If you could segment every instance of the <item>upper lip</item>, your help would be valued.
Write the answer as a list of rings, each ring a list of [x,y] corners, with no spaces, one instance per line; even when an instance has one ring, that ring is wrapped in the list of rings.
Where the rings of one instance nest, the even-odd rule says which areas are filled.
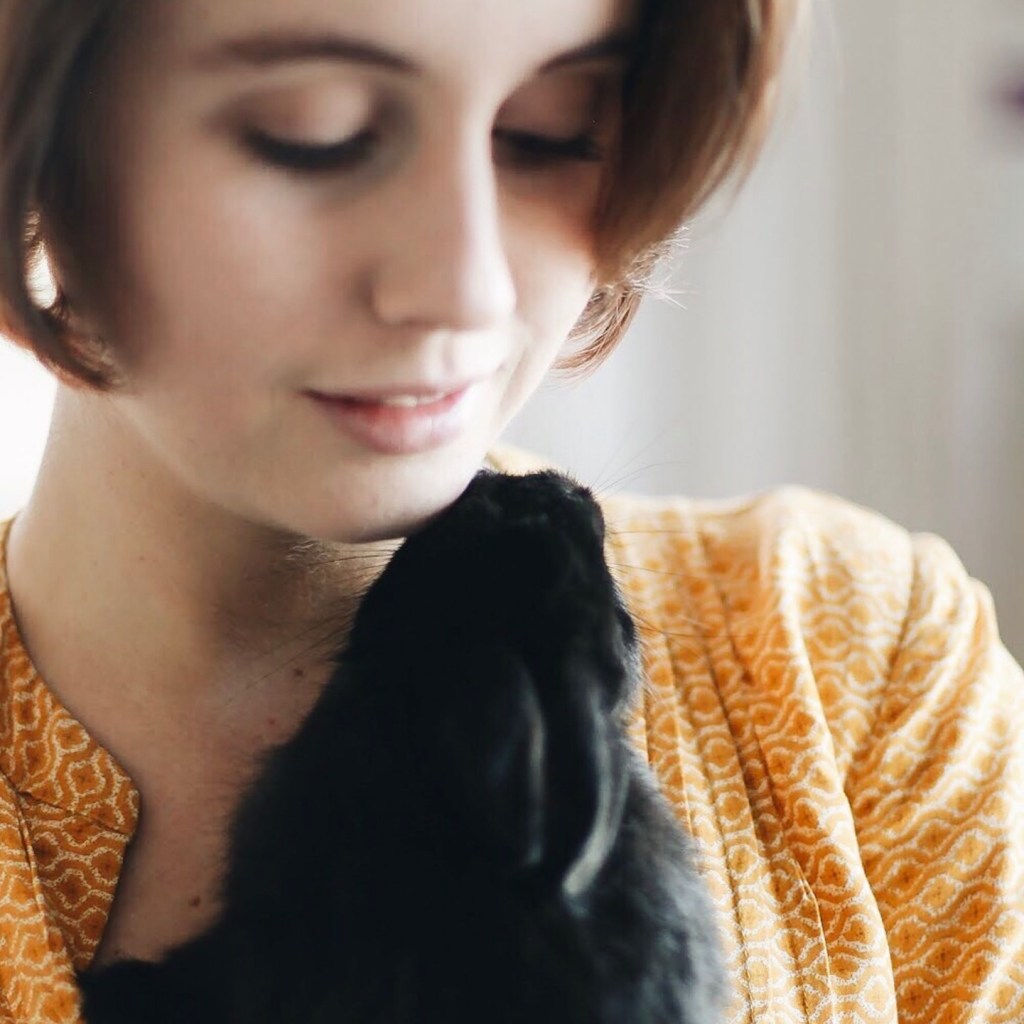
[[[347,389],[343,392],[330,390],[308,389],[304,393],[315,398],[333,400],[379,401],[402,396],[425,397],[449,395],[464,390],[478,381],[467,380],[463,382],[430,384],[419,383],[370,389]]]

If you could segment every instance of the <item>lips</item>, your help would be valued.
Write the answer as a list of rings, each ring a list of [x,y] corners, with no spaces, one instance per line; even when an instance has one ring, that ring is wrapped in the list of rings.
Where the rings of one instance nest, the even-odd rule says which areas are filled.
[[[334,401],[387,402],[395,399],[402,400],[410,398],[420,399],[427,398],[437,398],[463,390],[480,378],[476,378],[444,384],[415,383],[411,384],[398,384],[377,389],[347,389],[343,391],[333,391],[308,389],[305,393],[313,397]]]
[[[443,389],[425,390],[396,390],[392,392],[377,394],[359,394],[333,395],[310,392],[311,396],[320,400],[345,403],[352,405],[378,404],[392,407],[411,408],[433,404],[465,389],[469,385],[462,385]]]
[[[413,408],[425,405],[435,404],[445,398],[449,394],[453,394],[458,389],[448,392],[437,392],[419,396],[406,393],[388,396],[375,400],[381,404],[387,406],[406,408]],[[352,399],[357,402],[366,400]]]
[[[329,418],[337,429],[362,446],[382,454],[396,455],[421,453],[450,444],[468,427],[482,387],[481,381],[441,387],[422,385],[402,386],[376,392],[360,392],[349,394],[328,394],[312,391],[304,392]]]

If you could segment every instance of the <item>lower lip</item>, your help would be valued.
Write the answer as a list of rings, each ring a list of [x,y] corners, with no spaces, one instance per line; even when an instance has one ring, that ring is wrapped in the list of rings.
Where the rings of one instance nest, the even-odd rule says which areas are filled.
[[[313,393],[306,393],[344,433],[366,447],[383,454],[401,455],[422,453],[445,445],[454,440],[467,426],[471,414],[472,398],[479,385],[471,385],[431,402],[413,406],[400,406],[371,401],[327,398]]]

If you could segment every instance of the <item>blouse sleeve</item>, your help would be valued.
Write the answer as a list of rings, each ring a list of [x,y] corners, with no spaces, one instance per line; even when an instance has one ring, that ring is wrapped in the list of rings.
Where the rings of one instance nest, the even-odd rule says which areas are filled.
[[[866,873],[888,935],[900,1024],[1024,1022],[1024,676],[999,639],[991,598],[985,587],[970,578],[950,548],[935,536],[923,535],[912,539],[913,576],[901,636],[893,655],[889,681],[875,710],[876,720],[851,760],[846,785]]]

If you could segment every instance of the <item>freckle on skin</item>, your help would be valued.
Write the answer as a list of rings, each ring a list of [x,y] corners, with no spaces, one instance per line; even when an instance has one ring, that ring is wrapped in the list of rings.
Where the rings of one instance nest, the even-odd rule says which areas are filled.
[[[194,908],[198,908],[201,904],[202,900],[201,896],[197,895],[189,903],[190,907]]]
[[[304,670],[300,668],[294,668],[294,675],[300,678],[304,677]]]

